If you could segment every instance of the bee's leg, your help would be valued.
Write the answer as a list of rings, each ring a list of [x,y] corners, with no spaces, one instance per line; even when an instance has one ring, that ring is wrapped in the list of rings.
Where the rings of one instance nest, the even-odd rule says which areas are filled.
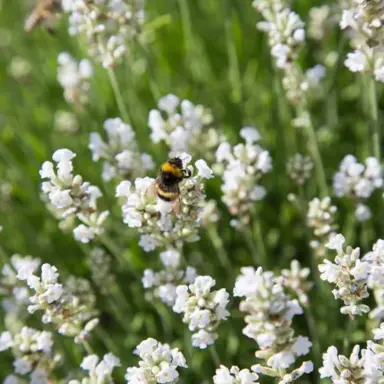
[[[30,32],[42,21],[42,17],[39,11],[38,10],[34,10],[25,22],[24,28],[25,32]]]

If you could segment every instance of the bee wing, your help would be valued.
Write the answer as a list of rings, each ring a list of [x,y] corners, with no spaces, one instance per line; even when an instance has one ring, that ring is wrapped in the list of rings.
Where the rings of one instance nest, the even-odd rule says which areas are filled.
[[[145,196],[150,199],[152,200],[156,199],[157,195],[157,180],[155,180],[147,189],[145,193]]]
[[[179,197],[172,201],[172,213],[176,216],[178,216],[180,214],[181,208],[181,204],[180,197]]]

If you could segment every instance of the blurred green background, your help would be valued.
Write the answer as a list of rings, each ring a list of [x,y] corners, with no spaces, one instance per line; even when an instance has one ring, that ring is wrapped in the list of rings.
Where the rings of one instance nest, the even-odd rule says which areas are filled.
[[[10,184],[10,194],[3,187],[0,198],[0,244],[7,258],[13,254],[32,255],[57,266],[63,280],[70,274],[89,278],[89,272],[84,260],[90,249],[75,242],[71,234],[64,234],[41,200],[39,170],[43,161],[50,159],[54,149],[65,147],[77,153],[75,171],[103,190],[105,207],[113,212],[108,231],[110,239],[126,263],[113,265],[128,306],[116,309],[114,298],[103,297],[96,290],[102,323],[91,344],[100,355],[109,350],[121,357],[123,366],[116,381],[121,382],[126,367],[138,363],[131,350],[144,338],[153,337],[181,348],[191,368],[182,373],[182,383],[211,381],[215,368],[208,351],[192,349],[189,332],[179,316],[160,304],[143,300],[144,292],[141,283],[131,271],[141,274],[145,268],[159,266],[157,253],[144,253],[138,246],[137,234],[124,226],[114,195],[114,184],[101,184],[101,163],[93,163],[88,148],[89,132],[101,131],[105,118],[120,116],[105,70],[96,64],[91,91],[91,102],[77,115],[80,127],[77,133],[67,134],[53,129],[54,115],[58,110],[72,110],[63,97],[63,92],[57,81],[57,55],[65,50],[78,59],[86,57],[86,47],[68,35],[65,17],[52,34],[42,27],[26,35],[22,25],[32,6],[24,0],[0,1],[0,186]],[[152,154],[159,165],[167,156],[166,147],[150,144],[147,120],[149,110],[155,107],[159,97],[171,93],[212,109],[216,126],[223,130],[232,143],[239,141],[238,130],[245,125],[257,126],[263,137],[262,145],[271,151],[274,167],[264,181],[269,194],[257,208],[268,257],[267,269],[277,271],[288,266],[291,259],[296,258],[309,267],[311,255],[304,219],[298,210],[287,198],[288,193],[298,193],[285,170],[286,161],[295,151],[310,154],[305,134],[298,132],[300,146],[295,150],[291,145],[293,111],[286,102],[271,62],[267,37],[254,27],[260,17],[248,1],[158,0],[147,2],[147,56],[139,49],[133,49],[131,58],[115,70],[141,149]],[[370,154],[367,104],[364,77],[351,74],[342,65],[343,57],[348,50],[348,42],[342,40],[337,24],[320,43],[309,40],[302,54],[303,68],[326,62],[329,51],[341,52],[339,62],[330,68],[321,93],[310,105],[331,192],[332,176],[344,156],[350,152],[362,159]],[[208,233],[203,229],[201,242],[187,246],[185,256],[189,264],[196,267],[199,274],[209,274],[217,280],[217,286],[232,291],[234,280],[241,266],[252,265],[252,258],[243,237],[228,226],[230,217],[220,200],[220,180],[216,178],[208,184],[208,196],[218,200],[221,216],[217,228],[235,268],[229,272],[221,267]],[[254,342],[241,334],[244,324],[243,315],[237,311],[238,301],[233,299],[231,318],[220,326],[216,345],[222,364],[249,367],[256,362],[254,352],[257,348]],[[330,294],[320,297],[318,286],[310,293],[322,352],[330,345],[341,345],[346,317],[339,314],[338,305]],[[373,220],[360,227],[347,218],[352,206],[340,200],[334,200],[339,207],[338,222],[341,232],[352,231],[353,245],[361,245],[365,252],[382,233],[382,198],[377,193],[368,203],[376,214]],[[64,351],[65,359],[57,371],[59,378],[78,368],[84,352],[81,346],[74,347],[70,339],[57,335],[58,349]],[[293,1],[292,7],[306,22],[310,8],[327,1]],[[10,356],[0,358],[0,380],[12,371]],[[309,335],[304,316],[293,321],[298,334]],[[315,177],[305,189],[305,197],[309,200],[318,195]],[[366,338],[362,323],[359,331],[355,333],[353,342],[361,342]],[[38,316],[34,315],[27,324],[42,329]],[[329,293],[332,287],[324,284]]]

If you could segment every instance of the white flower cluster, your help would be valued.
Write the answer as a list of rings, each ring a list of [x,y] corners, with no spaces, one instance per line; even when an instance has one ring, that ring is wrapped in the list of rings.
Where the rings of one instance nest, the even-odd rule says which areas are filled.
[[[265,20],[257,23],[257,29],[268,33],[269,41],[271,48],[271,54],[276,58],[276,64],[278,68],[289,68],[291,63],[297,56],[299,50],[305,40],[305,36],[304,23],[296,13],[285,7],[283,2],[278,0],[254,0],[253,5],[256,10],[261,13]]]
[[[323,5],[316,7],[312,7],[309,12],[308,32],[308,36],[313,39],[319,41],[324,39],[334,23],[332,11],[332,7],[328,5]]]
[[[41,276],[39,277],[34,274],[35,269],[33,265],[31,268],[22,268],[18,269],[17,278],[26,282],[29,287],[33,292],[33,296],[29,297],[30,304],[28,307],[28,313],[34,313],[37,311],[43,311],[42,322],[55,324],[59,333],[68,336],[75,337],[75,342],[80,343],[88,337],[90,331],[97,325],[98,320],[94,318],[96,313],[94,307],[94,300],[87,295],[76,296],[67,288],[58,282],[59,275],[56,268],[48,264],[43,264],[41,268]]]
[[[286,294],[280,278],[275,276],[272,272],[266,272],[260,267],[256,270],[252,267],[245,267],[241,269],[242,274],[237,278],[234,289],[234,296],[246,298],[240,302],[240,311],[248,313],[245,319],[247,326],[242,330],[246,336],[256,341],[260,349],[255,354],[257,358],[264,360],[265,364],[258,364],[252,367],[255,372],[282,379],[281,383],[292,382],[305,373],[310,373],[313,367],[312,362],[306,362],[299,368],[289,373],[287,369],[295,362],[297,358],[308,354],[312,344],[307,337],[300,336],[295,337],[291,326],[292,318],[296,315],[304,313],[297,300],[293,300]]]
[[[59,132],[61,133],[65,133],[70,134],[77,132],[79,128],[79,124],[77,120],[76,116],[74,113],[62,110],[57,110],[54,116],[54,129]]]
[[[376,80],[384,83],[384,55],[383,51],[384,45],[384,18],[383,5],[381,1],[361,0],[352,0],[347,2],[347,7],[343,10],[340,22],[340,28],[349,32],[351,37],[351,44],[354,49],[353,52],[348,53],[345,64],[348,69],[353,72],[367,72],[373,75]]]
[[[192,267],[187,267],[185,270],[180,268],[180,252],[173,249],[168,250],[160,253],[160,259],[164,267],[164,269],[158,272],[156,272],[151,269],[145,269],[142,281],[144,289],[152,289],[152,295],[171,307],[175,304],[176,296],[176,290],[177,286],[185,284],[192,284],[196,277],[196,270]]]
[[[180,152],[187,152],[191,153],[195,156],[202,155],[209,160],[212,152],[217,146],[222,138],[217,129],[212,126],[213,122],[213,117],[210,110],[201,105],[194,105],[190,100],[180,100],[177,96],[170,94],[161,98],[158,102],[158,109],[154,109],[150,111],[148,119],[148,124],[151,130],[151,138],[154,143],[158,143],[163,141],[170,147],[170,157]]]
[[[80,381],[81,380],[70,380],[68,384],[82,384],[105,383],[113,383],[112,376],[113,369],[120,366],[120,359],[111,353],[106,353],[101,361],[97,355],[89,355],[84,358],[80,366],[84,370],[89,372],[89,376],[84,378]]]
[[[168,249],[181,249],[185,242],[193,242],[199,239],[198,232],[201,222],[201,216],[205,201],[204,184],[205,179],[213,178],[213,173],[204,160],[199,160],[195,162],[195,168],[189,165],[188,167],[192,173],[198,171],[195,175],[181,182],[179,199],[180,207],[178,215],[173,210],[173,203],[166,202],[157,197],[153,197],[149,191],[152,189],[155,180],[148,177],[136,179],[133,186],[130,181],[123,181],[117,187],[116,192],[116,196],[123,199],[122,210],[124,223],[133,228],[137,228],[141,235],[139,245],[147,252],[151,251],[157,248]],[[181,155],[183,162],[183,167],[186,168],[191,158],[188,154]]]
[[[139,363],[139,367],[129,367],[125,376],[127,383],[133,384],[144,383],[176,383],[179,377],[179,373],[177,370],[179,367],[186,368],[188,367],[185,359],[183,355],[177,348],[171,349],[168,344],[163,344],[152,338],[148,338],[140,343],[136,348],[135,353],[142,359]]]
[[[28,256],[22,256],[15,254],[11,256],[9,264],[5,264],[2,269],[2,276],[0,276],[0,296],[4,296],[2,303],[2,307],[6,314],[12,316],[12,322],[17,318],[25,316],[25,310],[29,302],[30,292],[28,288],[17,279],[17,271],[22,270],[27,270],[33,273],[38,269],[41,263],[39,259]]]
[[[114,293],[118,289],[115,275],[111,272],[111,266],[112,262],[111,259],[102,248],[97,247],[91,250],[87,263],[91,273],[91,278],[94,283],[100,290],[103,295],[109,295]]]
[[[216,331],[221,321],[227,319],[229,313],[226,308],[229,301],[229,294],[224,288],[216,291],[211,290],[217,282],[209,276],[197,276],[193,284],[188,285],[181,285],[176,288],[176,300],[173,309],[176,313],[184,313],[183,322],[188,324],[190,331],[194,332],[192,335],[192,345],[199,348],[204,349],[213,344],[218,336]]]
[[[298,260],[292,260],[290,265],[290,269],[282,269],[281,274],[281,284],[292,292],[292,295],[296,295],[301,305],[306,306],[309,304],[308,293],[312,288],[314,284],[308,278],[310,272],[310,268],[302,268]]]
[[[359,203],[355,213],[357,220],[362,221],[368,220],[371,216],[371,212],[369,208],[363,204],[361,202],[369,198],[375,189],[381,189],[383,186],[383,180],[382,169],[379,161],[374,157],[369,157],[365,160],[365,164],[358,163],[357,159],[352,155],[346,155],[340,164],[339,171],[333,176],[333,185],[334,191],[337,197],[341,197],[345,196]]]
[[[127,49],[127,43],[135,37],[139,32],[140,28],[144,21],[144,0],[62,0],[63,11],[69,13],[69,34],[73,36],[76,35],[82,35],[86,37],[88,44],[88,50],[91,55],[96,57],[101,62],[104,67],[111,67],[117,65],[126,53]]]
[[[323,365],[319,371],[321,378],[330,378],[334,384],[345,383],[368,384],[378,384],[383,382],[384,378],[384,348],[383,344],[384,334],[384,324],[381,324],[380,328],[373,330],[375,340],[380,342],[368,340],[366,349],[361,350],[360,356],[360,346],[355,345],[349,358],[343,355],[339,355],[336,347],[332,346],[328,348],[327,352],[323,354]]]
[[[28,375],[31,384],[48,384],[51,373],[60,359],[59,355],[53,353],[52,347],[53,343],[51,332],[41,331],[23,326],[19,333],[13,335],[7,331],[0,334],[0,351],[11,349],[13,355],[15,359],[13,363],[15,373],[21,375]]]
[[[217,369],[215,375],[213,379],[214,384],[247,384],[258,383],[258,375],[249,371],[248,369],[244,369],[240,370],[238,366],[233,366],[229,369],[223,365],[220,365],[220,368]]]
[[[309,202],[307,217],[308,226],[312,229],[314,240],[310,241],[310,245],[315,251],[316,256],[320,257],[324,257],[326,253],[326,245],[331,237],[336,234],[335,231],[337,227],[335,223],[335,215],[337,211],[337,206],[332,205],[331,198],[327,196],[323,199],[315,198]]]
[[[262,31],[268,33],[271,55],[276,59],[276,66],[284,71],[283,84],[289,100],[294,104],[300,103],[302,96],[309,88],[317,86],[322,78],[325,76],[325,67],[318,65],[304,73],[297,64],[298,53],[305,42],[305,36],[304,23],[297,14],[287,7],[283,1],[279,0],[253,0],[253,7],[263,16],[264,20],[257,23],[257,28]]]
[[[347,247],[346,251],[342,250],[345,239],[343,235],[337,234],[331,238],[327,245],[327,249],[336,250],[337,254],[334,263],[325,259],[323,264],[318,265],[321,273],[321,279],[327,281],[336,285],[336,288],[332,292],[336,299],[340,299],[344,302],[344,306],[340,310],[342,314],[347,314],[351,316],[361,315],[369,311],[369,306],[358,303],[369,296],[367,283],[371,267],[369,263],[360,259],[360,248],[355,248]]]
[[[370,272],[368,278],[368,287],[373,290],[373,292],[376,302],[377,307],[370,312],[370,317],[380,321],[384,320],[384,241],[380,239],[373,245],[373,250],[369,252],[363,257],[363,261],[369,263],[370,267]]]
[[[345,382],[362,383],[360,384],[366,383],[363,372],[364,366],[364,359],[359,356],[361,347],[357,346],[354,347],[350,357],[348,358],[342,355],[338,355],[338,351],[336,347],[332,346],[328,348],[327,352],[323,354],[323,367],[320,368],[319,372],[322,378],[331,377],[332,383]]]
[[[130,125],[126,124],[119,118],[109,118],[104,123],[104,128],[107,134],[108,140],[107,144],[98,133],[93,131],[90,135],[89,149],[91,150],[93,161],[104,160],[102,177],[104,181],[109,181],[116,177],[132,180],[139,176],[145,175],[146,171],[153,169],[154,165],[151,156],[146,153],[140,153],[137,148],[137,144],[135,138],[135,133]]]
[[[311,177],[314,164],[309,156],[304,156],[298,153],[289,159],[288,158],[287,167],[287,171],[289,176],[292,180],[294,182],[299,186],[303,186],[307,180]]]
[[[98,198],[102,196],[101,191],[97,187],[92,185],[88,182],[84,182],[80,175],[73,175],[73,168],[72,159],[77,155],[68,149],[59,149],[53,153],[52,158],[56,165],[49,161],[44,162],[41,168],[40,173],[41,178],[50,180],[42,182],[42,191],[47,196],[50,203],[55,209],[57,216],[65,222],[76,217],[83,223],[73,229],[73,233],[76,240],[85,243],[87,243],[104,232],[104,223],[109,213],[108,211],[98,212],[96,203]]]
[[[76,108],[87,103],[89,99],[90,83],[89,81],[93,74],[93,69],[91,64],[88,59],[83,59],[78,63],[68,52],[61,52],[58,57],[58,70],[57,77],[58,81],[64,90],[64,97],[68,104],[73,104]]]
[[[216,152],[216,159],[215,170],[222,175],[223,183],[221,188],[223,193],[222,201],[226,204],[231,214],[235,216],[235,219],[231,221],[231,225],[239,229],[249,224],[251,209],[255,202],[263,199],[266,194],[266,189],[259,184],[265,174],[269,172],[272,168],[272,160],[269,152],[256,143],[261,137],[257,129],[250,127],[245,127],[240,130],[240,135],[245,141],[245,143],[239,143],[233,147],[227,142],[222,142]]]

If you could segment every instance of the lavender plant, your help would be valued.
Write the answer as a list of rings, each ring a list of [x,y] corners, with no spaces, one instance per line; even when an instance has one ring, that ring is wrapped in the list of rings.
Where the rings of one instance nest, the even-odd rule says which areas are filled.
[[[282,383],[384,384],[384,273],[382,141],[382,104],[384,71],[383,38],[384,5],[381,0],[306,1],[262,0],[239,2],[108,0],[0,1],[0,191],[0,381],[7,384],[202,383],[227,384]],[[23,35],[22,19],[31,33]]]

